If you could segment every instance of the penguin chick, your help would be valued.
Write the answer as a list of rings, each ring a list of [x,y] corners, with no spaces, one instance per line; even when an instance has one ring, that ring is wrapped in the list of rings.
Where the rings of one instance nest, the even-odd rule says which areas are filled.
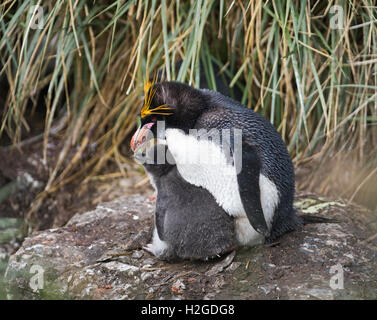
[[[216,202],[230,216],[234,218],[236,241],[241,245],[253,245],[264,241],[271,242],[286,232],[300,229],[303,222],[293,209],[294,189],[294,168],[286,147],[280,135],[270,122],[257,113],[226,96],[214,91],[194,88],[182,83],[174,82],[162,82],[147,85],[145,89],[145,101],[141,111],[141,125],[149,125],[154,134],[161,136],[156,130],[156,121],[165,122],[165,137],[167,145],[175,161],[179,175],[187,184],[206,189],[213,196]],[[220,138],[220,143],[214,139],[201,139],[190,134],[193,129],[209,132],[214,129],[218,131],[230,130],[230,156],[226,156],[224,145]],[[217,160],[217,164],[197,162],[187,162],[187,154],[198,160],[202,154],[212,156]],[[241,132],[237,139],[236,129]],[[133,140],[137,140],[136,133]]]
[[[157,159],[158,144],[151,145],[147,142],[143,144],[149,149],[141,147],[135,153],[135,159],[142,163],[157,193],[155,213],[155,226],[152,243],[147,245],[145,249],[160,259],[169,261],[185,259],[203,259],[215,257],[231,251],[235,248],[234,226],[233,220],[216,202],[214,198],[206,189],[195,186],[183,180],[178,171],[176,166],[168,163],[162,164],[157,164],[153,161],[146,161],[146,159]],[[162,148],[163,152],[170,153],[164,144]]]

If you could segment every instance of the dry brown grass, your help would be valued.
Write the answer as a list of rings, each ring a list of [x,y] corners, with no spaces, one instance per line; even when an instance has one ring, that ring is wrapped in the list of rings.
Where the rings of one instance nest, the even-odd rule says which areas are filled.
[[[53,168],[39,200],[71,181],[82,181],[101,172],[109,163],[117,163],[120,172],[125,173],[123,163],[130,161],[126,156],[122,147],[135,126],[135,117],[139,109],[144,79],[159,68],[164,68],[167,80],[175,79],[199,86],[199,63],[201,63],[210,86],[215,89],[213,64],[231,79],[230,85],[243,90],[242,102],[266,116],[280,131],[296,164],[330,156],[339,151],[356,150],[358,160],[367,163],[372,171],[376,167],[377,123],[377,27],[376,23],[377,9],[373,1],[215,1],[211,0],[191,1],[72,1],[20,1],[6,0],[0,6],[0,80],[4,83],[0,101],[1,122],[0,135],[7,135],[16,147],[31,128],[27,118],[38,107],[45,114],[44,133],[44,160]],[[51,165],[46,149],[53,126],[59,120],[60,125],[57,133],[64,143],[57,161]],[[42,5],[45,13],[44,28],[34,30],[30,28],[32,13],[29,9],[33,3]],[[344,11],[344,27],[336,30],[330,27],[332,5],[341,5]],[[182,60],[180,70],[175,70],[175,63]],[[96,152],[91,157],[87,156],[89,147]]]

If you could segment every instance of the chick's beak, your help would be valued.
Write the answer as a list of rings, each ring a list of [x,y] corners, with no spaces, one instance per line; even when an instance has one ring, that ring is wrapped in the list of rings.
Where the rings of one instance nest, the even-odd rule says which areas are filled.
[[[150,130],[154,124],[154,122],[151,122],[139,127],[132,137],[130,145],[133,152],[135,152],[138,148],[140,146],[146,141],[148,134],[150,134]]]

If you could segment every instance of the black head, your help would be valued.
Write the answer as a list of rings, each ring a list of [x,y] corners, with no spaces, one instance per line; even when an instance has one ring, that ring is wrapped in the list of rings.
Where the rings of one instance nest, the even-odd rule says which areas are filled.
[[[142,125],[152,122],[165,121],[166,127],[174,127],[186,130],[194,127],[196,120],[206,108],[205,101],[200,90],[194,88],[182,83],[176,82],[161,82],[159,83],[147,85],[146,88],[144,103],[140,113]]]
[[[144,87],[145,95],[143,105],[140,112],[141,124],[139,128],[134,135],[131,141],[131,148],[134,151],[151,137],[164,139],[164,130],[168,128],[178,128],[188,132],[189,129],[194,128],[197,119],[206,109],[206,105],[205,100],[201,91],[182,83],[176,82],[164,82],[156,83],[147,82]],[[159,122],[164,125],[159,126]]]

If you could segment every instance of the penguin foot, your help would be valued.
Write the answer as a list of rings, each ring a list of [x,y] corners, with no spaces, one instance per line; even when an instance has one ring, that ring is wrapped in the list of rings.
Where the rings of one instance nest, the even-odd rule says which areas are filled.
[[[147,244],[147,245],[142,247],[142,249],[153,255],[157,255],[155,254],[155,250],[153,244],[154,243],[149,243],[151,244]]]
[[[162,257],[166,255],[170,250],[169,249],[170,247],[167,242],[161,240],[158,235],[157,229],[154,229],[153,237],[152,242],[143,247],[144,250],[150,253],[158,258],[162,259]]]
[[[144,250],[161,260],[171,262],[178,259],[177,258],[177,257],[171,248],[171,247],[162,248],[155,243],[151,242],[153,243],[147,244],[148,245],[142,247],[143,249]]]

